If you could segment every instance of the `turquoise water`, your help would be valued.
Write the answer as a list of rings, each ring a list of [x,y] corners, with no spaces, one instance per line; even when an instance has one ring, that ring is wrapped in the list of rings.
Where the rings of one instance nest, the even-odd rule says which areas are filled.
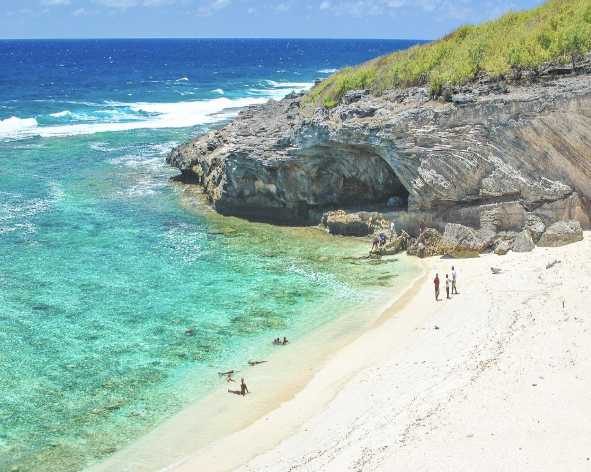
[[[357,312],[365,316],[400,291],[419,270],[392,261],[379,264],[357,258],[368,251],[368,243],[333,237],[315,229],[273,227],[215,215],[204,206],[195,190],[168,181],[178,172],[165,166],[165,155],[175,145],[218,125],[220,121],[204,125],[153,127],[109,130],[72,128],[72,133],[57,132],[2,135],[0,150],[0,470],[73,471],[106,457],[219,386],[217,372],[245,364],[245,359],[261,359],[272,353],[271,339],[285,335],[294,342],[346,313]],[[193,336],[184,333],[191,326],[197,326]]]

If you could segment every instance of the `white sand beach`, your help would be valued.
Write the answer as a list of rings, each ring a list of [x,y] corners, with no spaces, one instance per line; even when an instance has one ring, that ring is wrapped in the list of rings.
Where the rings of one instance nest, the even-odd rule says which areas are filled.
[[[559,248],[537,248],[531,253],[488,254],[472,259],[431,258],[424,261],[428,273],[380,317],[373,328],[332,355],[300,392],[264,417],[167,470],[182,471],[384,471],[401,470],[424,471],[558,471],[591,471],[591,286],[591,232],[585,232],[584,241]],[[444,287],[439,302],[434,301],[433,279],[436,272],[443,280],[453,264],[458,271],[458,294],[447,300]],[[243,404],[246,417],[255,393]],[[491,266],[502,270],[493,275]],[[548,263],[560,261],[547,269]]]

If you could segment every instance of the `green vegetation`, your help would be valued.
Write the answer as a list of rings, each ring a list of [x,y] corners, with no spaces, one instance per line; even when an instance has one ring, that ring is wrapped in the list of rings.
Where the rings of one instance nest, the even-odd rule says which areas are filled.
[[[357,67],[343,69],[324,81],[311,91],[304,102],[331,108],[337,105],[348,90],[369,89],[376,95],[390,88],[430,84],[432,97],[443,96],[453,86],[475,77],[478,72],[484,71],[496,78],[514,69],[534,68],[547,61],[574,62],[576,58],[591,51],[591,2],[587,0],[551,0],[536,8],[522,12],[511,12],[496,20],[475,26],[465,25],[439,40],[377,58]]]

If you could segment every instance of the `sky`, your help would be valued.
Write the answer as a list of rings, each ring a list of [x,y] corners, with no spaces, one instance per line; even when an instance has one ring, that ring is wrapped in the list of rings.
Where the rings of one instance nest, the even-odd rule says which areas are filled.
[[[507,11],[528,9],[541,4],[543,0],[0,0],[0,39],[46,38],[162,38],[166,37],[201,38],[221,37],[228,38],[344,38],[437,39],[465,23],[477,23],[496,18]]]

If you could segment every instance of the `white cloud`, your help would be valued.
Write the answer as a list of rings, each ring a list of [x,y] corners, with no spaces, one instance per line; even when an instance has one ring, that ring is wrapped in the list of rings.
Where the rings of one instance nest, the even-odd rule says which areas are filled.
[[[100,4],[108,7],[112,7],[116,8],[125,9],[137,6],[138,4],[138,0],[92,0],[93,3]]]
[[[382,5],[384,1],[364,0],[360,0],[358,1],[346,1],[340,3],[333,8],[337,15],[344,15],[354,17],[361,17],[365,15],[375,15],[381,13],[383,10]]]
[[[326,0],[324,1],[323,1],[319,7],[320,11],[321,10],[329,9],[331,5],[330,2],[331,1]]]
[[[71,3],[70,0],[41,0],[41,3],[45,5],[68,5]]]
[[[157,6],[170,5],[176,3],[176,0],[144,0],[142,5],[145,6]]]
[[[203,16],[209,16],[213,15],[214,11],[227,7],[230,3],[230,0],[215,0],[199,8],[199,13]]]
[[[277,12],[285,12],[290,10],[291,6],[290,4],[280,3],[273,9]]]
[[[255,8],[251,7],[249,7],[247,11],[248,14],[251,14],[256,13],[257,10]]]

